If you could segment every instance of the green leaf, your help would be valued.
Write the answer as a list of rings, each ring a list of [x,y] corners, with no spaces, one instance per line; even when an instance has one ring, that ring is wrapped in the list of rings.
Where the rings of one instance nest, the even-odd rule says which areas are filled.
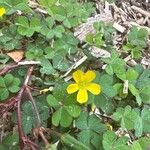
[[[135,127],[134,125],[135,132],[135,136],[140,137],[142,135],[143,129],[143,125],[142,118],[139,116],[138,115],[135,121]]]
[[[19,148],[15,146],[18,146],[19,138],[18,139],[18,134],[16,132],[12,133],[14,132],[9,132],[7,136],[5,137],[4,138],[2,142],[3,144],[4,145],[9,147],[9,150],[14,150],[12,149]],[[0,147],[0,149],[1,149],[1,148]]]
[[[35,111],[31,102],[32,101],[25,101],[22,106],[22,122],[23,128],[26,134],[30,133],[32,128],[36,127],[37,123],[37,117],[35,113]],[[41,122],[45,122],[46,123],[47,118],[48,120],[49,114],[49,110],[48,108],[42,101],[38,100],[37,102],[36,100],[36,105],[40,116]]]
[[[129,89],[131,93],[135,96],[139,95],[139,92],[137,88],[136,90],[136,88],[133,84],[129,84]]]
[[[66,15],[66,11],[64,7],[60,5],[58,6],[54,5],[54,6],[50,8],[51,11],[54,15],[57,14],[64,16]]]
[[[105,85],[105,84],[108,85],[112,85],[113,83],[113,76],[111,75],[103,74],[99,74],[99,80],[100,84]]]
[[[9,96],[10,91],[11,93],[15,93],[19,91],[20,87],[19,88],[20,81],[17,77],[16,79],[12,74],[7,74],[3,77],[5,78],[0,77],[0,100],[4,100],[8,98]]]
[[[128,39],[131,44],[134,45],[141,47],[147,46],[146,45],[146,39],[148,38],[148,34],[146,30],[144,29],[138,29],[137,27],[133,26],[131,29],[131,30],[128,35]]]
[[[100,138],[100,135],[97,133],[103,133],[101,132],[105,131],[106,127],[105,125],[101,123],[100,119],[98,118],[94,115],[88,115],[88,113],[87,112],[83,112],[79,115],[81,116],[76,120],[75,121],[75,126],[82,131],[78,134],[78,139],[86,145],[90,147],[91,147],[92,142],[93,144],[92,138],[94,137],[98,137],[95,140],[98,138]]]
[[[20,89],[20,87],[16,85],[12,86],[7,89],[12,93],[15,93],[19,91]]]
[[[111,149],[118,150],[129,150],[129,148],[126,144],[128,140],[128,138],[126,137],[122,137],[118,139],[117,140],[117,136],[114,131],[108,131],[104,133],[103,138],[103,146],[105,150],[113,150]]]
[[[115,89],[114,88],[112,84],[113,84],[113,76],[112,76],[105,74],[100,74],[99,77],[99,84],[100,84],[102,88],[102,92],[108,97],[113,97],[117,94]]]
[[[65,19],[63,22],[64,26],[68,28],[71,28],[71,24],[68,19]]]
[[[123,129],[127,129],[129,130],[134,129],[136,120],[138,116],[137,112],[136,112],[133,110],[132,110],[130,106],[126,106],[125,108],[117,108],[116,112],[115,112],[112,116],[114,120],[119,121],[122,128]]]
[[[137,81],[137,87],[141,89],[142,89],[149,86],[150,84],[150,69],[145,69],[141,75],[140,76],[138,80]]]
[[[77,52],[78,49],[77,46],[79,42],[74,36],[72,33],[68,33],[70,34],[63,34],[62,38],[55,41],[54,44],[54,49],[57,49],[57,55],[59,51],[62,55],[63,52],[63,56],[67,54],[67,53],[72,54],[76,52]]]
[[[33,31],[39,32],[41,27],[39,26],[41,26],[41,22],[39,18],[35,17],[33,17],[32,19],[31,17],[30,24],[30,28],[33,28],[35,30]]]
[[[8,147],[3,145],[2,143],[0,146],[0,149],[2,150],[6,150],[6,147],[8,150]]]
[[[42,59],[41,62],[42,69],[41,67],[40,72],[47,75],[54,74],[55,72],[55,71],[53,67],[50,62],[46,59]]]
[[[105,69],[106,73],[110,74],[108,75],[113,75],[114,71],[113,73],[113,69],[111,65],[107,65]]]
[[[69,62],[65,59],[63,55],[59,54],[61,55],[57,55],[57,53],[53,58],[53,64],[54,68],[58,69],[62,71],[67,71],[69,67]]]
[[[72,148],[70,149],[79,150],[77,149],[84,150],[91,150],[87,147],[81,142],[77,140],[72,136],[67,133],[63,134],[61,137],[61,141],[62,143],[67,145],[69,149]]]
[[[138,95],[140,94],[136,95],[136,101],[140,107],[141,103],[142,105],[142,99],[140,95]]]
[[[138,64],[134,66],[134,70],[140,75],[143,73],[144,69],[144,67],[140,64]]]
[[[57,145],[55,144],[50,144],[47,146],[47,150],[57,150]]]
[[[131,146],[132,150],[143,150],[140,144],[138,143],[140,142],[134,141],[132,145]]]
[[[80,106],[72,104],[73,105],[66,106],[65,108],[72,117],[78,117],[80,115],[81,111],[81,110]]]
[[[6,74],[4,78],[6,86],[7,85],[8,86],[12,84],[14,78],[12,74]]]
[[[8,98],[9,96],[9,92],[6,88],[4,89],[0,89],[0,94],[1,92],[0,96],[0,100],[4,100]]]
[[[45,19],[47,24],[50,29],[54,26],[55,22],[54,18],[50,17],[48,17]],[[57,26],[56,25],[56,27],[57,27]]]
[[[68,85],[69,84],[67,84],[63,82],[59,82],[57,85],[56,83],[53,91],[53,96],[59,101],[60,101],[64,100],[67,96],[68,95],[66,89]]]
[[[87,33],[86,40],[90,45],[95,45],[97,47],[101,47],[105,45],[105,40],[104,42],[103,37],[104,35],[102,33],[98,32],[95,34],[90,34],[92,33],[88,34]]]
[[[32,47],[30,48],[29,48],[27,52],[25,54],[27,59],[30,60],[38,60],[38,61],[42,59],[44,54],[43,55],[43,50],[38,47]]]
[[[55,52],[52,48],[48,47],[46,47],[44,51],[46,53],[45,58],[50,59],[51,59],[55,56]]]
[[[3,78],[1,76],[0,79],[0,89],[3,88],[7,87],[5,86],[5,82]]]
[[[48,95],[47,98],[47,103],[52,107],[56,108],[61,105],[59,103],[53,95]]]
[[[119,76],[123,74],[125,74],[125,63],[123,59],[119,58],[118,54],[116,52],[112,52],[111,54],[111,58],[107,58],[103,59],[104,62],[108,64],[109,67],[107,68],[106,66],[107,70],[106,68],[107,73],[111,75],[113,73],[114,73],[118,76],[119,74]]]
[[[60,5],[59,6],[53,5],[54,6],[48,9],[48,13],[52,16],[58,21],[63,21],[64,20],[66,16],[66,12],[65,8]]]
[[[22,36],[18,34],[17,33],[17,29],[16,25],[12,24],[13,25],[3,27],[1,31],[2,33],[2,35],[0,37],[0,48],[2,48],[6,51],[9,51],[14,49],[18,49],[22,48],[22,42],[21,44],[22,38]]]
[[[65,100],[67,101],[71,101],[66,97],[64,99],[65,99],[64,101],[62,96],[61,96],[59,100],[59,94],[60,94],[59,89],[55,89],[54,92],[54,96],[53,95],[49,95],[47,98],[47,100],[48,104],[56,109],[57,110],[53,113],[52,117],[52,121],[53,125],[58,126],[59,124],[63,127],[68,127],[72,122],[72,117],[78,117],[80,114],[80,107],[74,104],[66,103]],[[62,93],[63,95],[64,93],[62,89],[60,89]],[[56,94],[56,97],[53,97],[55,96]],[[59,93],[58,95],[57,92]],[[59,102],[62,101],[64,102]],[[63,104],[65,105],[62,105]]]
[[[75,122],[75,126],[80,129],[83,130],[84,130],[88,128],[87,122],[88,124],[87,120],[88,116],[88,113],[84,112],[82,112],[79,118],[79,120],[78,118]]]
[[[61,118],[61,114],[62,108],[60,108],[55,112],[53,113],[52,118],[52,123],[53,125],[58,126],[60,122]]]
[[[132,68],[128,69],[128,71],[126,73],[126,79],[130,81],[135,80],[137,79],[138,75],[138,73],[133,69]]]
[[[18,28],[18,33],[22,35],[26,35],[26,30],[28,29],[25,29],[29,27],[29,23],[28,19],[24,16],[19,16],[16,21],[16,25],[20,26]]]
[[[1,54],[0,57],[0,63],[5,64],[9,59],[9,57],[7,55],[3,54]]]
[[[7,89],[12,93],[15,93],[19,91],[20,87],[19,86],[20,82],[19,78],[15,78],[12,74],[6,74],[4,78]]]
[[[128,43],[125,45],[123,45],[123,49],[126,53],[127,52],[133,49],[134,47],[132,44]]]
[[[38,0],[39,3],[43,6],[47,8],[50,7],[58,1],[56,0],[50,0],[52,1],[46,0]]]
[[[26,0],[13,0],[15,1],[7,0],[3,0],[5,1],[1,0],[0,3],[1,5],[5,5],[4,6],[7,11],[6,14],[9,15],[10,15],[18,11],[19,10],[20,11],[27,12],[31,12],[31,10],[27,3],[29,2]]]
[[[100,95],[96,96],[95,97],[94,102],[97,107],[101,109],[102,109],[103,112],[107,114],[111,114],[113,112],[114,108],[113,103],[111,98],[106,96],[105,94],[101,93]]]
[[[60,123],[62,127],[69,127],[70,126],[72,122],[72,118],[65,108],[62,108],[62,111]]]
[[[68,113],[65,108],[61,107],[54,113],[53,112],[52,121],[53,125],[58,126],[59,124],[63,127],[67,127],[70,126],[71,122],[72,124],[72,118]]]
[[[140,58],[142,53],[141,52],[141,48],[139,47],[134,47],[131,52],[132,57],[136,59],[139,59]]]
[[[130,31],[128,35],[128,40],[127,44],[123,46],[123,48],[126,52],[131,51],[131,54],[133,58],[138,59],[139,59],[142,53],[141,52],[142,49],[146,47],[148,36],[148,31],[147,33],[146,29],[139,29],[135,26],[133,26]]]
[[[94,35],[90,33],[86,35],[86,42],[87,42],[92,45],[93,45],[94,41],[93,42]]]
[[[150,114],[149,116],[150,112],[150,109],[146,107],[142,110],[141,114],[143,125],[143,130],[144,132],[149,133],[150,131],[150,125],[149,127],[150,121]]]
[[[146,137],[143,137],[138,140],[140,144],[140,145],[142,148],[142,150],[148,150],[150,147],[150,138]]]
[[[15,93],[19,91],[20,89],[19,84],[20,86],[20,80],[18,78],[14,78],[12,83],[13,84],[8,86],[8,90],[12,93]]]
[[[78,140],[85,144],[86,146],[93,150],[97,150],[102,146],[101,139],[101,135],[100,135],[97,133],[91,130],[85,130],[81,131],[78,135]],[[95,144],[95,141],[99,141],[97,142]],[[94,146],[94,149],[93,148]]]
[[[139,97],[140,97],[142,102],[146,103],[150,103],[150,85],[149,87],[150,83],[150,69],[146,69],[144,70],[145,69],[141,70],[141,74],[137,81],[136,86],[139,90]]]
[[[64,27],[60,25],[59,25],[55,27],[54,30],[54,35],[59,38],[60,38],[64,35],[63,34],[65,31]]]
[[[149,104],[150,102],[150,86],[145,87],[147,86],[145,86],[141,91],[140,95],[142,102]]]
[[[116,75],[121,75],[125,73],[125,63],[122,59],[119,59],[115,60],[112,64],[113,70]]]
[[[41,27],[40,28],[41,23],[40,25],[40,19],[35,17],[32,17],[30,21],[27,17],[23,16],[19,16],[16,21],[16,25],[18,26],[18,30],[17,30],[19,34],[23,35],[24,36],[30,37],[34,34],[35,30],[37,32],[39,32]]]
[[[32,116],[29,116],[23,115],[22,119],[23,127],[24,130],[26,134],[31,132],[32,127],[33,129],[34,124],[34,120]]]

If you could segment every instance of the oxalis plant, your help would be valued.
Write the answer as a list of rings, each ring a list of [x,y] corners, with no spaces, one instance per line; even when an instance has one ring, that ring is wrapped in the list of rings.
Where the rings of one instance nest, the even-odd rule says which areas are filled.
[[[94,2],[81,2],[74,0],[39,0],[35,3],[27,0],[0,0],[0,96],[0,150],[30,150],[91,150],[146,150],[150,149],[150,141],[149,137],[150,129],[150,106],[150,69],[143,68],[140,64],[130,68],[113,47],[112,37],[112,25],[105,26],[105,23],[99,22],[94,24],[97,33],[87,34],[85,42],[87,46],[82,46],[80,42],[74,35],[75,28],[86,21],[95,11],[96,6]],[[141,55],[140,50],[146,46],[146,39],[148,38],[146,30],[131,29],[126,45],[124,45],[124,49],[134,57],[139,59]],[[111,55],[110,57],[101,59],[93,57],[88,51],[89,46],[93,46],[106,49]],[[77,58],[82,59],[83,53],[87,55],[86,61],[77,67],[75,67]],[[94,65],[102,64],[106,66],[103,70],[98,67],[91,67]],[[141,44],[136,42],[140,40]],[[132,39],[137,38],[137,41]]]

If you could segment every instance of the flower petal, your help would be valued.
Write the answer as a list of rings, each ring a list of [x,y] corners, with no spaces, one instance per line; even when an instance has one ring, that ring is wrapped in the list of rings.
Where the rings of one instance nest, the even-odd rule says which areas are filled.
[[[0,17],[4,15],[6,12],[5,8],[1,7],[0,10]]]
[[[83,79],[84,73],[80,70],[78,70],[74,72],[73,74],[73,78],[78,84],[79,81],[83,81]]]
[[[77,84],[70,84],[67,88],[68,95],[69,94],[74,93],[75,92],[79,89]]]
[[[95,83],[89,83],[88,85],[87,83],[86,89],[92,93],[92,94],[97,95],[101,92],[101,86]]]
[[[85,89],[80,89],[77,95],[77,101],[82,104],[83,103],[87,102],[88,98],[87,90]]]
[[[90,82],[95,79],[96,75],[94,71],[90,71],[90,70],[86,72],[84,76],[85,83],[86,82]]]

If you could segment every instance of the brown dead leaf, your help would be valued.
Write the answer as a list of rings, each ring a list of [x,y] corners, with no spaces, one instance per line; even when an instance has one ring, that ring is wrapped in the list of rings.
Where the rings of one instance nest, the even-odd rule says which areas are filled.
[[[24,55],[24,51],[20,50],[18,50],[11,52],[7,53],[8,56],[12,58],[15,62],[19,62],[21,59],[22,61],[22,59]]]

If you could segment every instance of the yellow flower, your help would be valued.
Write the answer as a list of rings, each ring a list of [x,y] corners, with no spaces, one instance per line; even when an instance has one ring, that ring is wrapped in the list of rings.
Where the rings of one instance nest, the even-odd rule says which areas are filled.
[[[88,95],[87,91],[90,91],[92,94],[97,95],[101,92],[101,86],[95,83],[90,82],[95,79],[96,75],[94,71],[90,71],[90,70],[85,73],[80,70],[78,70],[73,73],[73,79],[74,79],[76,83],[70,84],[67,88],[68,95],[69,94],[71,94],[78,91],[77,96],[77,101],[82,104],[82,103],[86,103],[88,99]]]
[[[0,8],[0,17],[2,17],[6,12],[5,8],[1,7]]]

